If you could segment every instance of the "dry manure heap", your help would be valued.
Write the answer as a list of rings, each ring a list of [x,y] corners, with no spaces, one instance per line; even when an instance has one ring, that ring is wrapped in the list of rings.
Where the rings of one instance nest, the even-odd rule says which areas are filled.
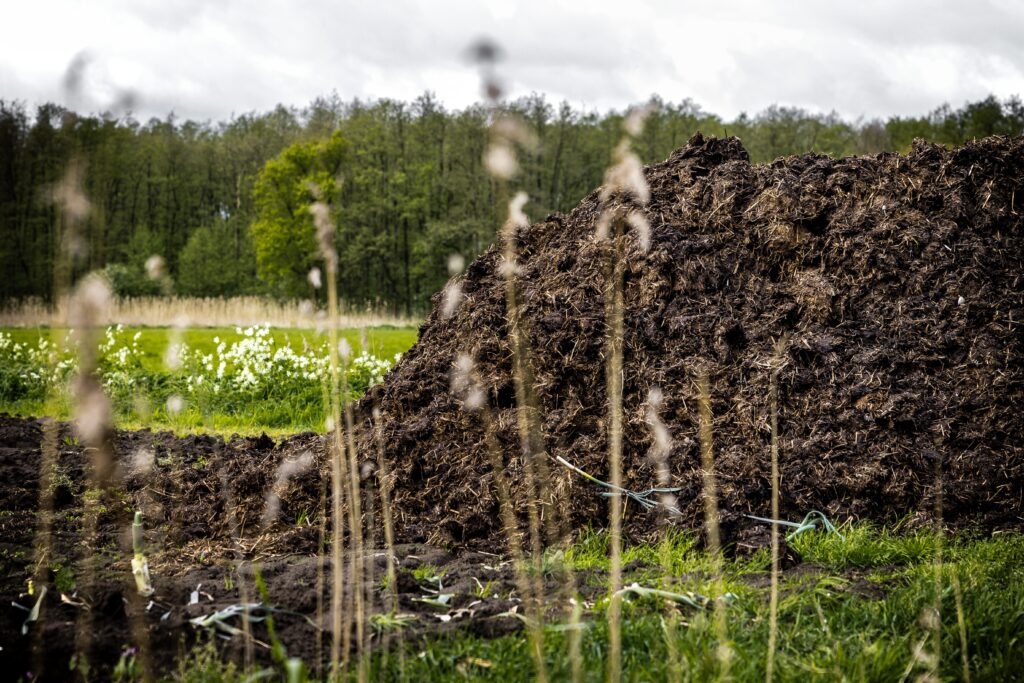
[[[659,387],[665,395],[661,415],[674,437],[669,461],[684,525],[697,528],[703,519],[695,369],[707,367],[712,395],[715,462],[726,534],[751,524],[741,514],[769,512],[769,362],[776,339],[790,335],[780,382],[780,435],[783,517],[795,520],[813,508],[837,518],[926,521],[934,505],[936,460],[944,473],[944,519],[959,526],[1021,527],[1024,492],[1022,385],[1024,139],[986,138],[953,150],[920,142],[908,153],[838,159],[812,154],[752,165],[739,140],[695,137],[664,162],[643,169],[652,195],[643,210],[652,228],[650,250],[642,251],[637,234],[625,233],[624,483],[635,491],[656,485],[645,413],[648,388]],[[526,494],[499,245],[470,265],[461,282],[465,297],[455,314],[445,319],[437,300],[414,348],[359,407],[382,410],[382,445],[391,463],[398,535],[404,539],[472,543],[500,538],[500,514],[480,414],[468,411],[449,386],[458,354],[471,354],[484,384],[512,490],[525,518]],[[598,478],[608,478],[604,282],[611,247],[594,236],[602,201],[595,191],[568,215],[556,214],[519,231],[519,288],[552,483],[551,501],[573,526],[606,524],[607,503],[594,485],[550,460],[559,455]],[[636,533],[652,528],[653,516],[627,504],[626,530]],[[365,437],[363,454],[378,446]]]

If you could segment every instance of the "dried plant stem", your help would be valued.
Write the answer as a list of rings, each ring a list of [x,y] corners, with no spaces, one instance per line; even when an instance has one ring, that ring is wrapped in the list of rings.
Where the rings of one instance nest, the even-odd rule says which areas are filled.
[[[771,443],[770,447],[771,467],[771,516],[773,520],[779,519],[780,515],[779,503],[780,493],[779,449],[778,440],[778,398],[779,392],[778,383],[781,361],[782,341],[776,347],[772,360],[770,378],[770,417]],[[766,666],[766,682],[771,683],[774,673],[775,650],[777,645],[779,592],[780,546],[779,523],[773,521],[771,525],[771,576],[770,591],[769,636]]]
[[[52,531],[54,515],[53,482],[57,461],[59,425],[55,419],[48,418],[44,420],[41,448],[41,456],[39,486],[38,518],[35,536],[35,552],[33,582],[36,591],[49,582],[49,567],[53,564],[51,559],[52,547]],[[45,644],[42,628],[33,631],[33,664],[36,677],[42,676],[46,669]]]
[[[383,530],[387,555],[386,562],[386,574],[389,588],[390,608],[393,613],[397,613],[399,606],[398,600],[397,577],[395,562],[393,517],[390,498],[391,492],[391,486],[385,454],[383,435],[379,422],[374,427],[376,446],[377,444],[379,493],[381,500]]]
[[[327,535],[327,482],[321,475],[320,482],[320,492],[318,505],[319,521],[317,556],[316,600],[316,624],[321,627],[316,630],[316,660],[314,671],[318,679],[323,679],[323,635],[325,572],[325,551]],[[322,383],[323,399],[323,405],[326,413],[330,411],[330,389],[326,381]],[[333,451],[329,446],[327,452],[328,458]]]
[[[516,284],[516,225],[510,220],[505,227],[504,265],[506,270],[506,302],[510,339],[513,355],[514,379],[517,407],[516,416],[522,451],[526,484],[529,499],[527,503],[530,549],[532,565],[533,590],[523,597],[528,601],[529,617],[536,632],[531,637],[538,681],[547,681],[547,676],[543,661],[543,608],[542,543],[540,509],[542,495],[538,489],[537,465],[543,462],[542,447],[532,423],[530,394],[533,386],[532,375],[527,356],[527,350]],[[504,466],[499,456],[498,463],[493,463],[502,473],[503,480]],[[518,547],[518,542],[513,542],[512,547]]]
[[[624,307],[624,287],[623,220],[617,216],[614,221],[615,231],[608,263],[606,267],[605,304],[607,326],[606,353],[606,382],[608,401],[609,477],[612,487],[622,489],[622,473],[621,469],[623,428],[622,419]],[[621,679],[621,606],[622,570],[621,561],[623,496],[613,494],[609,498],[610,514],[610,603],[607,614],[609,630],[609,654],[607,666],[607,678],[610,683],[618,683]]]
[[[84,553],[81,592],[89,600],[96,600],[97,581],[100,559],[99,514],[104,501],[112,495],[113,452],[110,440],[112,425],[99,422],[99,415],[109,416],[109,412],[96,406],[107,401],[96,373],[96,328],[92,326],[75,330],[79,337],[80,370],[74,384],[79,427],[83,444],[91,454],[86,490],[83,496],[83,518],[84,540],[82,546]],[[85,678],[89,678],[90,656],[93,631],[93,609],[80,610],[76,631],[76,648],[80,670]]]
[[[707,370],[701,369],[698,379],[700,429],[699,433],[703,478],[703,493],[705,512],[705,521],[708,551],[711,558],[715,583],[714,622],[718,641],[717,650],[717,658],[719,662],[719,678],[727,681],[730,677],[731,648],[728,640],[728,633],[725,613],[723,567],[718,519],[717,485],[714,471],[711,398]]]
[[[517,410],[517,425],[523,450],[525,478],[530,496],[529,516],[531,554],[534,566],[535,586],[534,595],[539,604],[544,602],[542,568],[544,541],[550,546],[557,546],[567,537],[564,518],[553,503],[554,497],[551,486],[551,473],[541,425],[539,400],[534,389],[535,381],[527,332],[521,316],[522,307],[518,297],[516,260],[517,254],[515,219],[511,212],[503,231],[505,251],[503,255],[506,268],[506,300],[513,357]],[[582,674],[582,663],[579,658],[577,621],[579,613],[574,604],[576,596],[576,582],[574,572],[568,564],[562,564],[561,569],[571,631],[567,643],[575,682]],[[542,624],[544,616],[542,611],[537,615]]]
[[[928,660],[930,680],[938,682],[941,665],[942,611],[942,584],[944,541],[943,508],[944,500],[942,461],[941,452],[935,452],[935,498],[934,525],[936,536],[936,546],[934,558],[934,579],[933,618],[931,622],[933,647],[932,657]]]
[[[540,682],[548,679],[543,657],[542,595],[538,591],[543,591],[537,571],[533,575],[535,580],[532,584],[526,570],[526,562],[522,548],[522,542],[508,481],[505,472],[505,467],[495,432],[493,419],[485,403],[480,414],[484,427],[486,449],[494,476],[504,530],[506,535],[513,564],[517,587],[528,609],[527,618],[528,633],[531,655],[534,661],[537,678]]]
[[[961,649],[962,677],[965,683],[971,683],[967,633],[962,601],[962,592],[957,570],[955,566],[952,572],[951,579],[957,613],[957,618]]]
[[[362,656],[366,647],[365,628],[364,566],[366,561],[364,550],[359,467],[354,435],[354,422],[351,402],[348,399],[349,388],[347,377],[347,368],[342,368],[342,377],[341,396],[347,441],[349,495],[350,575],[350,581],[355,607],[355,635],[359,657],[357,665],[357,680],[362,683],[367,679],[367,658]]]
[[[254,658],[253,645],[254,639],[251,632],[249,604],[251,604],[248,585],[241,571],[244,560],[244,552],[240,543],[241,531],[236,512],[236,503],[231,492],[230,482],[226,468],[221,467],[219,472],[222,494],[224,500],[235,558],[234,563],[234,572],[237,582],[240,600],[243,607],[243,617],[241,627],[243,632],[244,646],[244,671],[249,672],[254,670]]]
[[[343,548],[344,536],[343,504],[345,459],[344,454],[344,443],[341,427],[341,418],[339,377],[338,334],[336,325],[338,312],[337,305],[336,266],[329,258],[327,279],[329,316],[329,352],[332,435],[330,442],[331,463],[332,511],[332,561],[331,626],[333,636],[331,646],[331,680],[340,680],[343,667],[347,667],[350,646],[348,621],[343,625],[343,615],[342,602],[344,590]]]
[[[397,614],[399,609],[393,518],[391,503],[391,489],[392,483],[389,476],[379,409],[374,408],[374,432],[377,450],[379,493],[381,504],[381,512],[386,554],[386,574],[389,596],[388,607],[391,614]],[[399,659],[399,679],[405,680],[405,662],[404,651],[399,641],[398,655]],[[392,635],[388,633],[384,640],[384,656],[386,659]],[[402,631],[398,630],[398,636],[401,640]]]

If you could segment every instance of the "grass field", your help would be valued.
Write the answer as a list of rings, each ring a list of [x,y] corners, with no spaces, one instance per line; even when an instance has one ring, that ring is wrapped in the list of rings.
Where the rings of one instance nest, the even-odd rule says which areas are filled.
[[[399,353],[403,353],[416,342],[417,332],[415,327],[380,326],[365,328],[366,350],[374,356],[390,358]],[[126,327],[127,334],[140,333],[139,346],[143,353],[143,366],[149,370],[158,371],[164,368],[164,356],[173,333],[171,327]],[[218,345],[215,339],[229,343],[245,338],[237,327],[214,327],[210,328],[188,328],[180,331],[180,338],[183,343],[204,353],[212,353]],[[327,336],[315,329],[287,328],[271,327],[271,334],[275,342],[301,348],[304,342],[312,346],[323,344]],[[62,342],[68,336],[65,328],[34,327],[0,327],[0,332],[10,335],[15,341],[35,344],[41,337]],[[356,328],[345,328],[339,333],[357,352],[362,349],[363,330]]]
[[[1024,626],[1024,537],[1012,534],[983,539],[964,535],[951,540],[929,531],[909,532],[861,524],[841,526],[843,536],[814,532],[795,538],[791,548],[800,555],[799,563],[783,571],[780,582],[779,623],[774,681],[1018,680],[1020,658],[1024,651],[1018,636]],[[768,638],[768,589],[770,558],[767,547],[747,557],[727,559],[722,571],[729,664],[716,654],[717,633],[708,596],[713,595],[714,564],[690,533],[671,533],[663,543],[626,546],[626,584],[667,591],[660,595],[626,594],[623,617],[623,681],[764,681]],[[460,630],[454,634],[409,638],[402,632],[425,619],[422,615],[377,620],[378,637],[369,674],[371,680],[408,681],[535,681],[534,666],[523,632],[491,639]],[[575,626],[563,619],[549,622],[543,632],[544,662],[549,680],[572,679],[571,639],[578,635],[580,679],[590,681],[605,680],[607,655],[608,534],[586,530],[563,554],[544,563],[550,579],[570,568],[583,583],[583,615]],[[172,680],[191,681],[240,681],[246,678],[235,668],[225,668],[209,649],[198,649]],[[425,575],[444,575],[446,568],[428,566],[403,570],[422,582]],[[938,548],[943,547],[944,562],[935,564]],[[393,642],[385,648],[380,637],[386,633]],[[936,601],[936,576],[941,576],[940,593]],[[480,604],[491,597],[481,588]],[[562,599],[552,593],[549,605]]]
[[[179,432],[200,431],[279,434],[323,429],[325,412],[321,382],[292,377],[280,384],[275,376],[279,368],[253,364],[257,375],[261,366],[266,386],[244,392],[221,392],[212,402],[213,394],[202,393],[175,412],[165,405],[169,397],[178,394],[188,397],[185,388],[193,388],[186,375],[196,376],[196,370],[173,372],[166,367],[166,354],[173,340],[194,352],[209,357],[218,356],[218,350],[251,341],[252,335],[237,327],[175,329],[167,327],[123,328],[117,335],[116,349],[131,345],[134,350],[124,370],[126,385],[120,391],[108,386],[117,408],[118,426],[125,428],[155,427],[172,429]],[[417,328],[381,326],[363,329],[349,328],[341,330],[340,337],[347,341],[354,353],[389,362],[416,342]],[[65,419],[74,413],[66,392],[57,391],[48,395],[0,396],[0,412],[31,416],[50,415]],[[290,348],[298,354],[325,355],[326,334],[314,329],[270,328],[267,332],[267,350]],[[61,328],[33,327],[0,328],[14,342],[35,348],[41,339],[48,340],[59,348],[69,345],[68,330]],[[286,383],[293,391],[284,391]]]

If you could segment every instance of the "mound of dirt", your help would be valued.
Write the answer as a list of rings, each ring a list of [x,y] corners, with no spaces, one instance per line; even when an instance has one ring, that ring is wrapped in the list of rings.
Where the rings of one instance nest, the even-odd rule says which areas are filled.
[[[753,166],[738,139],[705,139],[698,134],[666,161],[644,169],[652,198],[642,210],[652,228],[650,249],[642,251],[637,234],[625,233],[624,481],[628,488],[641,491],[656,485],[645,413],[648,389],[659,387],[665,396],[661,414],[674,439],[669,461],[684,526],[698,527],[703,517],[695,371],[702,365],[711,379],[715,463],[723,524],[735,530],[743,515],[769,512],[769,361],[777,339],[790,335],[779,385],[783,517],[794,519],[815,508],[835,518],[897,519],[909,515],[923,523],[934,508],[936,459],[944,475],[944,519],[959,526],[1020,527],[1024,510],[1022,386],[1024,139],[987,138],[954,150],[919,142],[909,154],[837,159],[811,154]],[[381,409],[381,440],[393,467],[398,534],[405,539],[461,543],[500,536],[500,515],[479,412],[468,411],[449,386],[458,355],[470,354],[486,386],[486,397],[516,502],[528,501],[518,431],[501,249],[494,247],[470,266],[461,283],[465,297],[454,316],[443,316],[438,298],[414,348],[361,405]],[[555,215],[519,231],[519,294],[553,487],[545,505],[566,515],[572,527],[605,524],[608,505],[595,486],[550,459],[558,455],[601,479],[608,480],[604,281],[612,243],[594,238],[601,201],[596,191],[568,215]],[[627,505],[627,530],[650,530],[655,516]],[[377,448],[368,438],[363,452]]]

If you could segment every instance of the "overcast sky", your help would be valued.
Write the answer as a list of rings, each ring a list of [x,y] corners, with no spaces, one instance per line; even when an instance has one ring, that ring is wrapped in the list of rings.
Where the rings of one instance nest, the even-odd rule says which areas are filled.
[[[923,0],[793,0],[624,2],[541,0],[410,1],[272,0],[10,0],[0,34],[0,100],[58,101],[84,111],[106,110],[125,90],[134,93],[137,118],[170,113],[193,119],[219,119],[280,104],[303,106],[319,95],[338,94],[342,99],[387,97],[410,100],[429,89],[451,108],[479,100],[479,78],[465,59],[466,46],[487,35],[504,47],[505,58],[500,68],[511,96],[539,92],[587,109],[622,108],[657,93],[670,102],[691,98],[707,110],[731,118],[741,111],[756,112],[773,103],[837,112],[849,118],[924,113],[947,101],[954,106],[989,95],[1024,95],[1024,0],[927,1]],[[77,55],[86,55],[82,94],[74,98],[63,88],[64,74]]]

